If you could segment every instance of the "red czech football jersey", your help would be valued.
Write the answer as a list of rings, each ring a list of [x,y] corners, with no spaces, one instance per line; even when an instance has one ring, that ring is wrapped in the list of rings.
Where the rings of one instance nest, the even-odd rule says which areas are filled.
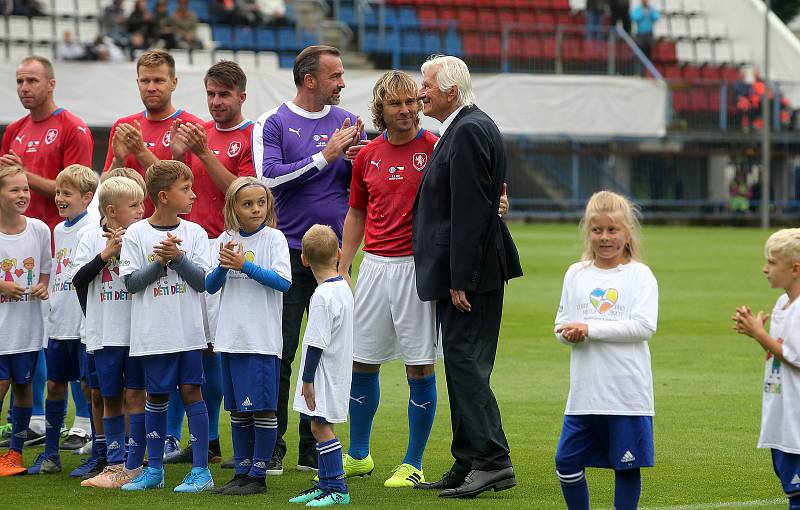
[[[354,208],[366,210],[365,240],[363,250],[374,255],[389,257],[407,256],[412,254],[412,238],[411,233],[413,204],[425,169],[438,137],[425,129],[421,129],[415,139],[403,145],[394,145],[389,142],[385,133],[370,142],[357,156],[353,165],[349,205]]]
[[[170,145],[172,122],[179,117],[183,122],[204,123],[201,119],[180,109],[167,118],[158,120],[151,120],[147,118],[146,111],[140,112],[117,120],[112,127],[110,134],[107,154],[103,169],[105,171],[109,169],[113,159],[112,141],[117,125],[124,123],[133,124],[136,119],[140,124],[145,145],[159,160],[168,160],[173,158]],[[134,169],[144,177],[146,169],[141,166],[135,156],[130,155],[125,162],[125,166]],[[149,217],[154,209],[149,198],[145,198],[145,217]]]
[[[237,126],[227,129],[217,128],[213,120],[204,123],[207,137],[207,144],[226,169],[236,176],[255,176],[254,168],[251,155],[251,137],[253,129],[253,122],[246,119]],[[206,230],[210,239],[216,239],[224,230],[223,210],[225,201],[225,193],[219,189],[210,177],[199,159],[191,153],[186,162],[191,166],[194,177],[193,190],[196,196],[192,209],[187,219],[200,225]]]
[[[51,180],[55,179],[60,171],[72,164],[79,164],[92,168],[93,141],[92,134],[85,123],[79,118],[63,108],[57,108],[49,118],[36,122],[28,115],[10,124],[4,133],[0,150],[4,155],[12,150],[19,155],[26,169],[31,172]],[[63,220],[59,215],[53,198],[31,190],[30,204],[25,214],[43,221],[52,229]]]

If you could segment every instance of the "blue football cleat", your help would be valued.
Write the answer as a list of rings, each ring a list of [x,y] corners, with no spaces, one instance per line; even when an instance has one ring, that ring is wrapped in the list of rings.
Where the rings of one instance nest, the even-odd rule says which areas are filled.
[[[139,476],[129,483],[122,486],[121,489],[127,491],[131,491],[144,490],[164,487],[164,470],[154,468],[147,466]]]
[[[179,486],[175,487],[174,492],[179,493],[197,493],[209,490],[214,487],[213,479],[210,470],[206,467],[194,467]]]
[[[32,475],[37,474],[51,474],[61,472],[62,468],[61,467],[60,457],[57,455],[48,457],[45,453],[41,453],[37,457],[33,465],[27,469],[27,473]]]

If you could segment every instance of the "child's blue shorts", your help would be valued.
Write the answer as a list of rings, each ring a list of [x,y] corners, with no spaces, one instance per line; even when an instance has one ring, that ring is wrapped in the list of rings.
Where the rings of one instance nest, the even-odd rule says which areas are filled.
[[[135,390],[145,390],[145,384],[144,371],[140,357],[129,357],[129,347],[121,346],[109,346],[93,351],[94,360],[98,379],[101,396],[105,398],[109,398],[121,396],[125,388]]]
[[[556,453],[556,468],[563,473],[580,470],[586,467],[611,468],[615,470],[622,470],[654,466],[653,428],[651,416],[583,415],[565,415],[563,426]]]
[[[244,412],[277,411],[277,396],[280,380],[281,360],[276,356],[259,354],[221,353],[224,407],[228,412]]]
[[[167,395],[176,389],[178,385],[201,385],[204,381],[204,375],[202,359],[203,349],[196,350],[154,355],[140,356],[145,376],[145,388],[148,394],[159,395]]]

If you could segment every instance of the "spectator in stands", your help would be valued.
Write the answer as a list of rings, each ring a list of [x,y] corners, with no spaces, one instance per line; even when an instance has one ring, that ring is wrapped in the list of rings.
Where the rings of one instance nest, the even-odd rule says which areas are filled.
[[[631,33],[630,0],[609,0],[609,8],[611,17],[610,22],[610,27],[616,26],[618,22],[622,21],[623,28],[627,33]]]
[[[632,12],[631,19],[636,25],[636,43],[648,59],[650,59],[653,42],[653,28],[660,16],[658,9],[651,5],[649,0],[641,0],[641,4],[636,6]]]
[[[753,106],[751,99],[754,93],[752,85],[748,81],[745,69],[739,71],[739,80],[735,82],[732,87],[733,104],[740,119],[740,125],[743,131],[747,132],[751,129],[753,110]]]
[[[731,212],[738,214],[748,212],[750,208],[750,200],[752,196],[752,189],[747,185],[746,177],[741,171],[737,171],[729,187],[729,204]]]
[[[92,43],[86,47],[86,60],[91,60],[109,62],[122,62],[126,60],[125,54],[123,52],[114,42],[110,37],[106,36],[98,35]]]
[[[103,10],[101,21],[103,35],[111,38],[114,43],[122,47],[127,46],[128,40],[128,32],[126,26],[127,19],[123,7],[123,0],[114,0],[112,4],[107,5]]]
[[[32,17],[35,16],[44,16],[45,14],[42,9],[38,0],[14,0],[12,14],[15,15]]]
[[[285,19],[286,6],[283,0],[237,0],[237,4],[240,6],[240,10],[247,19],[248,24],[252,25],[267,24],[281,24]]]
[[[585,12],[586,25],[586,32],[585,34],[586,40],[597,40],[602,39],[602,22],[604,15],[608,0],[587,0]]]
[[[149,47],[154,41],[157,35],[158,29],[153,13],[148,9],[146,0],[137,0],[133,10],[129,16],[126,23],[126,29],[131,34],[139,33],[144,40],[145,46]]]
[[[153,44],[166,49],[174,49],[177,45],[175,31],[172,22],[172,18],[169,13],[166,0],[158,0],[155,5],[155,11],[153,16],[156,29]]]
[[[210,3],[210,12],[222,23],[234,25],[245,24],[247,21],[246,17],[238,4],[237,0],[212,0]]]
[[[174,31],[174,37],[178,47],[189,49],[198,49],[203,47],[202,42],[196,38],[198,23],[197,15],[188,7],[188,0],[179,0],[178,5],[171,18],[171,25]]]
[[[62,36],[62,40],[56,44],[56,56],[58,60],[83,60],[86,55],[86,51],[84,46],[74,40],[73,35],[71,31],[65,31]]]
[[[130,61],[136,61],[142,53],[148,50],[150,46],[142,32],[134,32],[130,38],[128,46],[128,56]]]

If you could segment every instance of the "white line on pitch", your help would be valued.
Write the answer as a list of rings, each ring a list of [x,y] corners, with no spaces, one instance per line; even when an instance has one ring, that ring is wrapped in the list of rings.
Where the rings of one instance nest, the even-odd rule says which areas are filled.
[[[786,504],[787,500],[783,497],[778,499],[743,501],[726,502],[706,503],[690,504],[671,506],[647,507],[641,507],[640,510],[707,510],[729,508],[739,508],[754,507],[768,505]],[[604,510],[612,510],[610,509],[601,509]]]

